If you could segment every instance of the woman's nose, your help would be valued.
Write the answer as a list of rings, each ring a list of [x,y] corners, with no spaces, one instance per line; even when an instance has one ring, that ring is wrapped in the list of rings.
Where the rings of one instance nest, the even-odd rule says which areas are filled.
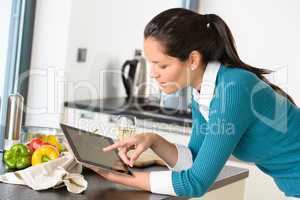
[[[158,78],[159,76],[159,74],[155,68],[155,66],[151,66],[150,74],[151,78]]]

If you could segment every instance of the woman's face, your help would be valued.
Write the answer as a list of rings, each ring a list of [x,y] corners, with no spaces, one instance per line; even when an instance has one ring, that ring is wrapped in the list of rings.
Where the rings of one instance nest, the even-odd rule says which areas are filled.
[[[176,92],[176,91],[185,87],[189,84],[189,73],[190,68],[186,62],[183,62],[178,59],[174,57],[169,56],[164,53],[164,49],[162,45],[158,41],[150,37],[144,40],[144,49],[145,55],[147,59],[151,64],[151,75],[159,84],[160,88],[163,92],[168,94]]]

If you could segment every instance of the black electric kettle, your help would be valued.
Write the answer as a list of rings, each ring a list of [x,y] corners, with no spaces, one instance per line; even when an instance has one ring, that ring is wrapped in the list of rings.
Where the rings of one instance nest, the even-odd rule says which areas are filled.
[[[122,79],[125,89],[128,98],[146,98],[150,95],[149,93],[150,85],[148,84],[150,79],[149,72],[146,65],[146,61],[142,54],[141,50],[136,49],[135,52],[134,58],[131,60],[126,60],[122,66]],[[129,67],[129,69],[126,68]]]

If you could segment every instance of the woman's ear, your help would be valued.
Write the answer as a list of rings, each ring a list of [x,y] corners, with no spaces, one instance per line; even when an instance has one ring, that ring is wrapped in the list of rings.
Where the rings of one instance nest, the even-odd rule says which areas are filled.
[[[199,52],[194,50],[194,51],[191,52],[189,56],[189,64],[192,71],[196,70],[200,65],[200,64],[202,61],[202,56]]]

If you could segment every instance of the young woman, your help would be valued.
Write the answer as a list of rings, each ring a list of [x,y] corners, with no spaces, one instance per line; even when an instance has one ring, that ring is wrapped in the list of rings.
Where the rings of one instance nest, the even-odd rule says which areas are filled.
[[[205,194],[216,178],[231,154],[240,160],[255,163],[258,168],[272,177],[279,188],[287,197],[294,198],[300,197],[300,109],[296,106],[291,97],[278,87],[267,80],[263,75],[270,73],[270,71],[253,67],[243,62],[238,56],[230,30],[221,18],[213,14],[203,15],[184,9],[177,8],[164,11],[152,19],[146,27],[144,33],[144,47],[145,55],[151,63],[152,75],[160,85],[161,90],[166,93],[173,93],[188,86],[193,87],[192,108],[193,127],[188,147],[171,143],[154,133],[143,133],[116,143],[103,150],[107,151],[118,148],[120,156],[125,163],[132,166],[134,162],[144,150],[150,148],[160,156],[171,170],[160,172],[145,172],[135,173],[133,177],[123,176],[116,173],[111,173],[97,169],[93,169],[107,179],[114,182],[131,186],[158,193],[189,197],[199,197]],[[125,153],[134,148],[134,154],[130,159]]]

